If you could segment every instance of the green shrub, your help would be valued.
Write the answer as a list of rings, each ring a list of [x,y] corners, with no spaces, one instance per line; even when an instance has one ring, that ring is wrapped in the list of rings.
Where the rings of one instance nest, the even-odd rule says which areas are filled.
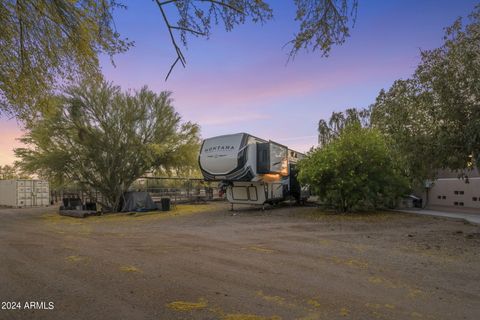
[[[386,142],[382,135],[376,129],[362,128],[356,124],[345,127],[336,138],[321,148],[311,151],[299,164],[299,179],[301,183],[310,185],[314,193],[327,205],[334,208],[338,211],[345,212],[366,209],[375,209],[394,206],[397,198],[407,190],[407,180],[402,175],[395,161],[392,157]]]

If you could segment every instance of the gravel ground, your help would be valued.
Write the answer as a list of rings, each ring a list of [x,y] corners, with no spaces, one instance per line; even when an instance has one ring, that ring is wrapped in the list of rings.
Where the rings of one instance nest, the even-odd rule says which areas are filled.
[[[323,213],[316,208],[283,206],[265,211],[244,207],[232,214],[225,203],[179,206],[169,213],[106,216],[81,219],[58,216],[53,208],[21,209],[0,209],[0,319],[215,319],[232,320],[301,319],[480,319],[480,227],[469,224],[430,217],[391,212],[378,214],[338,215]]]

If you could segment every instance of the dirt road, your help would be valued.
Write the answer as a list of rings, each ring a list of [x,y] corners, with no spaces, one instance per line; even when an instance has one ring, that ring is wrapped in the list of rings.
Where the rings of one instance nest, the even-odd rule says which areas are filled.
[[[21,310],[0,310],[0,319],[221,319],[225,320],[306,319],[480,319],[480,228],[465,223],[399,213],[336,216],[323,214],[314,208],[277,208],[263,212],[244,208],[231,215],[225,203],[177,207],[176,211],[135,216],[96,217],[79,219],[57,216],[52,208],[26,209],[0,209],[0,299],[3,307],[12,308],[12,302],[20,303]]]

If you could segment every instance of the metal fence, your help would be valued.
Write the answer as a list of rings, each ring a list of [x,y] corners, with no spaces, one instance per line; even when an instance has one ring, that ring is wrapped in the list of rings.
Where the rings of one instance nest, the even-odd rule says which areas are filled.
[[[203,179],[193,178],[161,177],[142,177],[133,183],[129,190],[132,191],[147,191],[155,202],[160,202],[161,198],[168,197],[174,203],[205,202],[203,201],[223,200],[219,193],[218,183],[204,181]],[[101,194],[94,190],[87,192],[78,188],[70,187],[71,188],[55,189],[51,190],[50,197],[52,203],[64,204],[66,201],[78,199],[83,204],[92,203],[96,203],[98,199],[101,202]]]
[[[208,182],[202,179],[195,178],[161,177],[142,177],[135,182],[132,186],[131,189],[139,191],[148,191],[154,201],[160,201],[161,197],[166,197],[170,198],[172,202],[176,203],[189,202],[196,202],[218,200],[223,200],[219,193],[218,183],[212,182]]]
[[[100,193],[94,190],[87,192],[78,188],[70,187],[69,188],[55,189],[50,190],[50,196],[51,204],[54,205],[70,206],[70,204],[75,202],[79,204],[84,205],[91,207],[98,201],[102,202],[102,197]]]

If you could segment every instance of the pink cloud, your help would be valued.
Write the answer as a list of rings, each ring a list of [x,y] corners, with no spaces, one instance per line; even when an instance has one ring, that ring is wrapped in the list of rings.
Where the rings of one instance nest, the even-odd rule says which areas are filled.
[[[354,85],[363,85],[367,82],[387,78],[391,78],[391,74],[401,70],[403,75],[405,69],[406,61],[391,61],[387,63],[374,65],[360,64],[353,61],[350,65],[346,65],[339,69],[333,69],[327,66],[320,73],[316,67],[311,69],[290,65],[285,68],[274,68],[268,63],[261,65],[254,65],[232,74],[226,73],[220,76],[207,73],[201,74],[192,72],[191,76],[181,81],[176,81],[170,84],[176,106],[182,114],[195,116],[201,113],[200,109],[220,108],[233,110],[258,108],[259,105],[267,105],[279,101],[298,97],[302,98]],[[163,87],[165,83],[156,83],[152,88]],[[193,120],[197,121],[196,116]]]
[[[178,104],[209,106],[207,105],[216,106],[221,105],[227,108],[242,106],[243,107],[250,105],[269,102],[287,97],[299,96],[312,92],[315,87],[313,83],[305,80],[288,82],[280,81],[271,81],[271,79],[253,80],[237,79],[228,83],[218,83],[210,82],[208,85],[193,89],[180,87],[174,93]]]

